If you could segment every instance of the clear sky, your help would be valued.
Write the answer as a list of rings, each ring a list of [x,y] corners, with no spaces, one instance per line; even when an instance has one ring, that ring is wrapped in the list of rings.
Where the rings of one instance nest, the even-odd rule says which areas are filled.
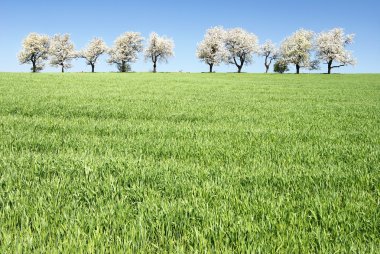
[[[217,0],[169,1],[159,0],[123,1],[113,0],[103,1],[77,0],[53,1],[41,0],[37,1],[1,0],[0,5],[0,71],[19,71],[26,72],[30,70],[30,65],[18,65],[17,54],[21,47],[21,41],[29,32],[36,32],[51,35],[58,33],[70,33],[77,49],[82,49],[92,37],[102,37],[110,47],[117,36],[127,31],[139,31],[146,39],[152,31],[173,38],[175,45],[175,57],[171,59],[168,64],[158,64],[158,71],[171,71],[200,72],[208,70],[207,66],[199,61],[195,56],[196,44],[202,40],[205,30],[210,27],[220,25],[226,28],[241,27],[255,34],[259,37],[260,42],[270,39],[279,44],[284,38],[299,28],[305,28],[318,32],[341,26],[348,33],[356,33],[355,43],[350,47],[359,63],[354,67],[340,67],[339,72],[371,73],[380,71],[380,0],[330,0],[308,1],[295,0],[289,1],[273,0],[269,1],[241,0]],[[256,56],[255,63],[244,68],[245,72],[264,72],[263,59]],[[134,71],[147,71],[152,69],[151,64],[145,62],[140,54],[140,59],[131,66]],[[107,64],[105,55],[96,67],[96,71],[116,71],[115,67]],[[90,67],[86,66],[83,59],[73,61],[74,67],[68,71],[90,71]],[[214,69],[217,71],[236,71],[234,66],[222,65]],[[48,67],[44,71],[54,72],[60,69]],[[326,71],[323,64],[321,71]]]

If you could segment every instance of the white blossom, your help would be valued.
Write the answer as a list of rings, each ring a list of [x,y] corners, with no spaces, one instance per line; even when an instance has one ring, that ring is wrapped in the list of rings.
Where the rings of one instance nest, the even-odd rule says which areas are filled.
[[[153,72],[157,72],[157,62],[167,62],[168,58],[174,56],[174,44],[173,40],[165,37],[161,37],[157,35],[159,34],[153,32],[150,36],[147,48],[145,50],[145,59],[147,60],[151,60],[153,64]]]
[[[18,57],[20,64],[32,64],[32,69],[31,67],[32,72],[37,72],[43,69],[44,65],[44,62],[48,57],[50,42],[48,35],[43,35],[35,33],[31,33],[22,41],[22,49],[18,55]]]
[[[346,50],[345,47],[353,42],[354,34],[348,34],[347,36],[342,28],[334,28],[332,30],[318,34],[316,43],[317,57],[326,64],[328,65],[328,73],[331,74],[331,69],[340,67],[348,65],[354,65],[356,62],[352,55],[350,51]],[[337,65],[333,65],[335,61]]]
[[[298,75],[300,68],[311,68],[309,69],[315,68],[318,62],[311,60],[311,52],[313,49],[314,37],[314,33],[315,32],[303,29],[300,29],[287,38],[282,42],[280,50],[282,58],[288,63],[296,65],[296,71]]]
[[[203,40],[198,45],[196,54],[199,59],[209,65],[210,69],[209,71],[212,72],[213,66],[218,65],[226,60],[228,55],[228,51],[226,49],[224,41],[226,36],[226,32],[223,27],[214,27],[207,30]]]
[[[264,64],[266,69],[266,73],[268,73],[268,71],[273,60],[276,60],[279,56],[279,51],[276,47],[276,46],[271,40],[267,40],[260,48],[259,55],[265,57],[265,61]]]
[[[95,65],[99,57],[100,56],[105,53],[108,49],[105,43],[102,39],[98,38],[93,38],[90,42],[86,47],[86,48],[79,53],[79,56],[85,59],[86,60],[86,64],[91,66],[93,73],[95,70]]]
[[[227,63],[234,64],[237,66],[239,74],[244,64],[248,64],[252,62],[253,58],[253,54],[258,52],[259,49],[257,36],[253,34],[248,32],[241,28],[235,28],[227,31],[225,42],[225,46],[229,53]]]
[[[143,41],[144,39],[139,32],[126,32],[115,40],[113,47],[109,51],[110,58],[108,59],[108,63],[112,64],[116,64],[120,72],[128,72],[129,63],[135,62],[138,58],[138,53],[143,50]]]
[[[57,34],[53,36],[51,40],[51,44],[49,52],[51,57],[50,62],[51,65],[57,67],[61,67],[61,71],[64,72],[65,69],[70,68],[72,67],[71,62],[71,60],[77,56],[77,53],[75,52],[74,45],[70,40],[70,36],[69,34],[59,35],[61,34]]]

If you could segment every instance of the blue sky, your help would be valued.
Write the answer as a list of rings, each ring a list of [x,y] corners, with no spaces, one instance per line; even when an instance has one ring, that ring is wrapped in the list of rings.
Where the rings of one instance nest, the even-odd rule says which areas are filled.
[[[173,71],[198,72],[207,71],[207,66],[199,61],[195,56],[196,45],[202,39],[206,29],[220,24],[226,28],[241,27],[255,34],[259,37],[260,42],[270,39],[279,44],[284,38],[299,28],[311,29],[318,32],[330,29],[334,27],[342,27],[349,33],[356,33],[355,43],[350,47],[359,63],[354,67],[342,67],[339,72],[369,73],[380,72],[379,58],[380,54],[380,1],[376,0],[349,1],[337,0],[304,1],[299,0],[287,1],[274,0],[270,1],[239,0],[229,1],[220,0],[198,1],[155,1],[151,0],[139,1],[95,1],[84,0],[48,1],[33,1],[1,0],[0,5],[0,71],[19,71],[26,72],[30,70],[30,65],[19,65],[16,57],[21,47],[21,41],[29,32],[36,32],[51,35],[58,33],[70,33],[77,49],[83,48],[92,37],[102,37],[110,47],[116,37],[127,31],[139,31],[146,39],[152,31],[173,38],[175,45],[175,57],[169,60],[169,64],[158,64],[158,71]],[[254,64],[244,67],[243,72],[264,72],[263,59],[256,56]],[[139,60],[131,66],[134,71],[147,71],[152,69],[151,64],[144,61],[141,55]],[[96,71],[116,71],[115,67],[107,64],[105,55],[96,67]],[[90,67],[86,66],[83,59],[73,61],[74,67],[68,71],[90,71]],[[215,68],[216,71],[225,72],[236,71],[235,66],[222,65]],[[58,72],[59,68],[46,67],[45,72]],[[323,64],[321,71],[325,71]]]

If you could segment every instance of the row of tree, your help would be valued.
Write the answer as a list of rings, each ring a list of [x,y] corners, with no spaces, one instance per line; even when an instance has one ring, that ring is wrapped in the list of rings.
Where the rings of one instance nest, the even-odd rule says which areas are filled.
[[[335,28],[329,31],[317,34],[312,31],[301,29],[284,39],[279,48],[271,41],[267,40],[263,45],[259,46],[257,36],[240,28],[226,30],[222,27],[215,27],[207,30],[205,35],[203,41],[198,44],[197,53],[197,57],[210,66],[208,71],[213,72],[213,66],[223,63],[236,65],[238,73],[240,73],[244,65],[252,62],[254,53],[265,58],[264,65],[267,73],[273,61],[276,61],[274,68],[276,72],[283,72],[288,70],[288,64],[294,64],[298,75],[301,68],[318,69],[321,62],[327,64],[327,71],[330,75],[332,69],[347,65],[355,65],[355,60],[350,52],[345,47],[353,42],[354,34],[345,35],[343,28]]]
[[[241,28],[225,29],[221,27],[214,27],[207,30],[203,40],[198,45],[196,54],[199,59],[209,65],[209,71],[213,73],[213,67],[222,63],[232,64],[237,67],[237,72],[241,72],[244,65],[251,63],[255,54],[264,57],[264,62],[266,73],[275,60],[274,71],[282,73],[288,70],[288,65],[294,65],[298,75],[301,68],[307,68],[311,70],[318,69],[321,62],[327,65],[327,73],[331,73],[331,69],[349,65],[355,65],[355,60],[350,52],[345,47],[353,42],[354,34],[345,34],[343,29],[337,28],[317,34],[309,30],[301,29],[284,39],[278,48],[270,39],[263,44],[259,45],[257,36]],[[23,40],[23,47],[18,57],[21,64],[32,64],[32,72],[41,71],[48,57],[52,66],[61,67],[62,73],[66,69],[71,67],[71,60],[75,58],[84,58],[94,73],[99,56],[105,53],[109,54],[108,63],[115,64],[120,72],[126,72],[130,70],[130,64],[136,61],[140,52],[144,51],[144,57],[153,63],[153,72],[157,71],[157,63],[161,61],[167,61],[169,57],[174,56],[174,43],[171,39],[152,33],[145,51],[143,44],[144,38],[138,32],[126,32],[117,38],[112,47],[108,48],[102,39],[95,38],[82,50],[77,52],[68,34],[60,35],[54,35],[51,39],[46,35],[31,33]]]
[[[69,34],[58,34],[51,37],[35,33],[31,33],[23,40],[22,49],[18,56],[20,64],[32,64],[31,72],[37,72],[42,70],[45,65],[45,61],[49,59],[51,66],[60,67],[62,72],[72,67],[71,61],[76,58],[84,58],[87,65],[91,66],[92,72],[95,72],[95,66],[100,56],[106,53],[109,54],[108,64],[115,64],[120,72],[127,72],[130,68],[130,63],[135,62],[138,58],[138,54],[144,50],[145,59],[153,62],[153,72],[156,72],[157,62],[162,61],[167,61],[168,58],[174,55],[174,44],[171,39],[151,33],[148,44],[145,50],[143,44],[144,39],[139,32],[126,32],[116,39],[112,48],[108,48],[103,40],[99,38],[94,38],[82,51],[76,51],[73,43],[71,42]]]

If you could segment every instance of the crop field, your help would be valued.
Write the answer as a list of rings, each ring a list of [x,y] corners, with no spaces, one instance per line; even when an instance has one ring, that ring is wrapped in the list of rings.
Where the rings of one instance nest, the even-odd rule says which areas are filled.
[[[44,74],[0,73],[0,253],[210,253],[379,253],[380,247],[380,75],[297,75],[156,73],[82,73]]]

